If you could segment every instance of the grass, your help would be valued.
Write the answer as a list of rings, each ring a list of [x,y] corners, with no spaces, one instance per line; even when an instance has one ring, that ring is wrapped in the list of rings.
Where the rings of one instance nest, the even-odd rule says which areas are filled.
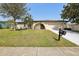
[[[58,35],[49,31],[50,30],[27,30],[15,31],[11,31],[8,29],[0,29],[0,46],[3,47],[3,46],[10,47],[76,47],[77,45],[63,38],[62,37],[60,41],[56,41],[55,39],[57,39]]]

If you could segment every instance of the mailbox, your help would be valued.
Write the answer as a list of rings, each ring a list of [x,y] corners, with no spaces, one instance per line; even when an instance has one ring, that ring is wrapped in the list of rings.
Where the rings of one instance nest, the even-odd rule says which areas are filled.
[[[59,27],[59,31],[58,40],[59,42],[62,35],[66,35],[66,31],[65,31],[60,28]]]
[[[66,31],[62,30],[60,31],[60,35],[66,35]]]

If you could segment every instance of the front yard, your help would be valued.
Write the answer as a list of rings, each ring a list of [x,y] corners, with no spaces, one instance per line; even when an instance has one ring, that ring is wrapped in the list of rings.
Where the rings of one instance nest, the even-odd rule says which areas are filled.
[[[63,38],[62,37],[60,41],[56,41],[57,37],[57,35],[56,34],[51,32],[48,30],[25,30],[15,31],[11,31],[8,29],[0,29],[0,46],[3,47],[3,46],[10,47],[74,47],[78,46],[76,45],[73,43],[72,43],[69,41]]]

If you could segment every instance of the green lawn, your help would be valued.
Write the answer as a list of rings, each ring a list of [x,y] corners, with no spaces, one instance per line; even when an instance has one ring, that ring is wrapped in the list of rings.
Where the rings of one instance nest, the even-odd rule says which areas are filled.
[[[27,30],[15,31],[11,31],[8,29],[0,29],[0,45],[1,47],[4,46],[8,47],[6,46],[10,47],[8,46],[15,47],[69,47],[78,46],[74,44],[67,40],[63,38],[62,37],[60,41],[56,41],[57,37],[57,35],[56,34],[51,32],[47,30]]]

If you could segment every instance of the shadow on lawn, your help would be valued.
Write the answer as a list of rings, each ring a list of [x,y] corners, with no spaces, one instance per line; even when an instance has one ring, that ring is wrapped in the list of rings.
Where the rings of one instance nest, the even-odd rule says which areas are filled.
[[[9,31],[17,31],[28,30],[26,29],[18,29],[14,30],[12,29]]]
[[[56,39],[56,37],[52,38],[56,40],[57,41],[61,41],[57,39],[59,38],[57,37]]]

